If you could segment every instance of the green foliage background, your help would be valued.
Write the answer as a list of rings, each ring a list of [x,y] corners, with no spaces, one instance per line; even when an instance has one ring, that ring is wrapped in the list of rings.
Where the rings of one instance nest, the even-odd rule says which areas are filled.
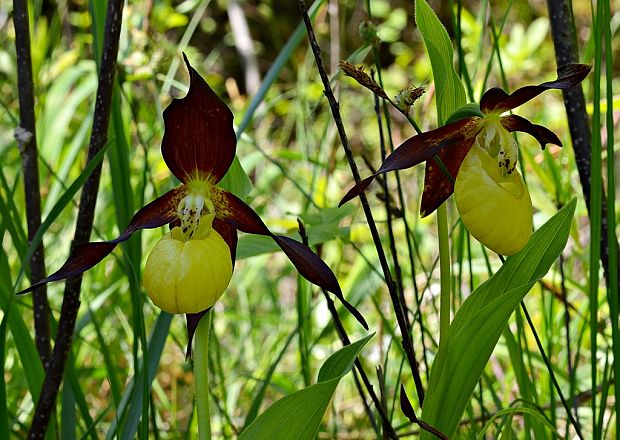
[[[253,185],[247,198],[273,231],[296,234],[298,217],[304,221],[311,241],[339,278],[344,294],[364,315],[376,334],[359,356],[377,391],[382,389],[392,426],[405,438],[418,430],[401,412],[398,391],[402,382],[413,397],[413,379],[404,364],[396,323],[364,216],[357,200],[338,210],[338,202],[352,182],[303,28],[294,35],[301,20],[296,2],[163,1],[137,0],[125,4],[118,68],[119,92],[115,99],[92,239],[103,240],[115,237],[137,208],[176,185],[158,152],[163,130],[161,113],[172,97],[184,95],[188,79],[180,58],[181,50],[231,108],[243,132],[238,143],[238,156]],[[187,340],[184,319],[163,314],[150,303],[140,286],[141,265],[164,230],[145,231],[85,275],[76,335],[55,419],[60,438],[134,438],[191,438],[195,428],[192,369],[184,354]],[[303,280],[270,241],[242,235],[232,284],[215,308],[211,364],[212,428],[217,438],[231,438],[276,400],[314,382],[324,359],[341,347],[322,294]],[[540,150],[535,139],[519,134],[523,172],[533,200],[537,228],[574,197],[578,197],[576,214],[560,272],[557,263],[525,299],[563,392],[577,408],[583,433],[614,438],[616,413],[610,386],[614,349],[608,324],[610,316],[602,280],[599,288],[598,346],[590,345],[589,286],[589,227],[560,92],[547,92],[519,110],[519,114],[556,132],[566,147]],[[83,174],[95,98],[97,37],[106,10],[99,1],[29,1],[43,219],[63,208],[43,236],[48,274],[60,266],[67,256],[75,225],[77,198],[70,188]],[[413,17],[413,2],[375,0],[367,2],[335,1],[320,3],[314,22],[352,146],[364,177],[380,164],[379,135],[372,94],[338,72],[338,60],[374,66],[366,22],[376,27],[382,81],[389,97],[410,85],[425,85],[428,91],[412,108],[411,116],[424,131],[437,127],[431,67]],[[18,118],[15,42],[10,1],[0,0],[0,298],[3,320],[5,406],[8,429],[15,438],[25,437],[44,372],[33,346],[31,297],[12,298],[14,292],[28,285],[27,277],[18,278],[27,247],[20,155],[13,135]],[[485,430],[494,436],[538,437],[550,425],[561,436],[573,435],[529,329],[520,311],[512,317],[468,406],[458,435],[472,439]],[[477,101],[486,87],[498,85],[511,89],[553,78],[556,68],[545,3],[532,0],[501,5],[465,1],[462,5],[460,45],[472,87],[467,89],[468,101]],[[418,210],[424,171],[419,167],[400,174],[408,205],[395,209],[394,231],[404,279],[404,294],[413,314],[423,316],[425,332],[413,325],[413,338],[425,386],[438,343],[438,251],[434,215],[420,220]],[[466,234],[451,200],[448,205],[452,258],[453,312],[468,295],[502,264]],[[372,425],[349,374],[342,380],[321,427],[318,438],[377,438],[379,429]],[[581,62],[594,63],[596,31],[588,2],[575,2],[574,7]],[[246,19],[261,85],[247,81],[248,64],[238,52],[240,31],[231,27],[230,13],[236,4]],[[407,120],[395,110],[390,112],[391,142],[395,147],[415,133]],[[369,192],[386,249],[388,236],[383,199],[389,197],[376,185]],[[454,40],[456,3],[430,3]],[[590,410],[590,362],[598,366],[600,387],[594,391],[601,409],[594,419]],[[611,1],[612,49],[617,54],[620,3]],[[367,335],[343,309],[341,316],[352,341]],[[55,318],[62,302],[62,282],[47,288]],[[404,212],[412,229],[414,252],[410,257],[401,217]],[[618,90],[619,61],[610,57],[613,90]],[[592,112],[592,79],[582,84]],[[502,61],[493,55],[493,24]],[[419,311],[415,306],[415,295],[423,297]],[[618,113],[609,129],[617,132]],[[603,100],[601,111],[613,103]]]

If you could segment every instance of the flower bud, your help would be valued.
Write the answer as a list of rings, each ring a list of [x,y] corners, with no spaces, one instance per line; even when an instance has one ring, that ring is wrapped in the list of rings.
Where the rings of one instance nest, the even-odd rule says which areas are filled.
[[[369,45],[373,46],[379,43],[379,39],[377,33],[377,27],[369,20],[364,20],[359,23],[358,28],[358,32],[363,41]]]
[[[425,88],[411,85],[407,88],[402,90],[395,96],[394,101],[395,105],[399,111],[406,115],[409,113],[411,107],[415,102],[418,99],[425,93]]]
[[[522,249],[530,238],[532,227],[532,206],[529,193],[521,176],[517,170],[507,173],[498,164],[498,160],[490,156],[476,141],[462,163],[457,175],[454,192],[456,204],[464,224],[472,235],[485,246],[501,255],[511,255]]]
[[[212,229],[204,236],[185,240],[182,231],[177,227],[161,238],[149,255],[144,272],[143,282],[146,292],[156,306],[169,313],[198,313],[212,306],[221,296],[228,285],[232,276],[232,262],[229,247],[217,231]]]

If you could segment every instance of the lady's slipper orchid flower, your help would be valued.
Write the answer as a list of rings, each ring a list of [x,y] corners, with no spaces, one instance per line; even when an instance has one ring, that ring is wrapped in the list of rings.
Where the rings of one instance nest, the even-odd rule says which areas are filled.
[[[561,142],[554,133],[519,116],[502,114],[523,104],[548,89],[567,89],[580,83],[589,73],[591,66],[580,64],[570,64],[558,68],[558,79],[537,85],[523,87],[510,94],[499,88],[492,88],[484,93],[479,106],[470,104],[459,110],[449,119],[447,125],[408,139],[389,155],[376,173],[363,180],[349,190],[340,203],[341,205],[362,193],[378,175],[392,171],[405,169],[426,161],[425,179],[421,205],[421,217],[433,213],[454,191],[457,207],[465,225],[473,236],[490,249],[500,254],[511,255],[523,248],[531,236],[532,220],[532,207],[529,193],[516,167],[518,156],[517,144],[509,133],[516,131],[526,132],[536,138],[544,149],[548,142],[560,146]]]
[[[55,273],[20,293],[28,292],[43,284],[75,276],[91,268],[111,252],[118,243],[126,240],[137,230],[171,225],[173,229],[159,241],[149,255],[144,272],[144,287],[154,303],[166,312],[187,314],[190,339],[200,318],[221,296],[231,279],[237,243],[237,231],[271,237],[285,253],[302,276],[311,282],[335,294],[345,306],[366,329],[367,324],[359,312],[345,300],[335,276],[326,264],[306,246],[288,237],[273,234],[254,211],[238,197],[217,186],[233,162],[236,149],[236,137],[233,127],[233,114],[183,56],[190,74],[190,89],[183,99],[174,99],[163,114],[165,129],[161,148],[164,161],[181,184],[139,210],[121,235],[112,241],[87,243],[75,247],[65,264]]]

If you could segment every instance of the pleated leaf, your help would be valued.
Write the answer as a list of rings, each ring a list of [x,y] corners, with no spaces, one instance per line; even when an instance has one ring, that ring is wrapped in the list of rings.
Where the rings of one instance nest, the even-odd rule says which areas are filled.
[[[569,234],[576,203],[575,198],[537,231],[523,250],[508,258],[505,264],[486,282],[477,289],[467,298],[459,309],[450,327],[447,342],[442,340],[432,368],[430,381],[423,407],[421,419],[439,430],[450,438],[454,435],[466,406],[500,336],[513,312],[534,284],[544,276],[563,250]],[[425,433],[421,438],[431,439],[432,435]]]
[[[372,334],[360,340],[339,350],[327,359],[319,372],[318,378],[319,382],[296,392],[279,400],[272,405],[248,426],[240,435],[239,440],[267,440],[287,440],[291,439],[306,440],[313,440],[320,426],[323,416],[342,377],[350,371],[356,358],[363,347],[374,334]]]
[[[416,23],[422,35],[431,63],[434,77],[439,125],[443,125],[453,111],[465,105],[466,99],[463,85],[453,66],[453,47],[447,31],[425,0],[416,0],[415,9]]]

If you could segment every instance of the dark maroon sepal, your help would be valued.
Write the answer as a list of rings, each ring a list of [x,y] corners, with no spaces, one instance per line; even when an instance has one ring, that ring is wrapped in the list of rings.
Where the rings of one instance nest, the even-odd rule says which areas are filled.
[[[471,137],[473,139],[479,130],[478,121],[482,118],[476,117],[468,117],[428,132],[414,136],[404,142],[387,157],[377,172],[363,180],[350,189],[340,202],[340,206],[362,193],[378,175],[393,171],[407,169],[432,158],[446,148],[450,149],[460,144],[463,140]]]
[[[401,383],[400,391],[400,395],[399,397],[401,409],[404,415],[409,419],[411,423],[418,423],[418,420],[412,405],[406,393],[405,387]]]
[[[217,218],[223,220],[236,229],[243,232],[262,235],[271,236],[272,234],[255,211],[238,197],[228,191],[216,188],[212,194],[212,201],[215,205]]]
[[[308,247],[290,238],[276,235],[271,232],[253,209],[235,195],[225,190],[217,189],[212,195],[212,200],[215,205],[217,216],[234,228],[243,232],[271,237],[284,252],[302,276],[312,283],[333,293],[367,330],[368,328],[366,322],[360,313],[350,304],[344,298],[337,280],[330,268]]]
[[[469,151],[475,140],[475,136],[471,137],[465,137],[458,139],[453,139],[449,147],[439,152],[437,156],[445,170],[440,165],[436,159],[427,160],[426,164],[425,177],[420,210],[421,217],[425,217],[435,211],[454,191],[454,182],[462,162]]]
[[[374,180],[377,176],[377,174],[373,174],[352,187],[345,195],[340,201],[338,206],[340,207],[349,201],[358,196],[368,188],[368,187]]]
[[[545,82],[539,85],[532,85],[519,88],[510,95],[500,88],[495,87],[488,90],[483,94],[480,103],[480,108],[482,112],[486,114],[493,113],[502,113],[508,110],[516,108],[547,90],[552,89],[567,89],[575,86],[585,79],[590,71],[592,66],[583,64],[568,64],[558,68],[557,72],[558,76],[556,80]]]
[[[290,238],[285,236],[272,235],[273,238],[302,276],[309,281],[318,286],[334,294],[344,306],[357,320],[367,331],[369,327],[362,315],[353,305],[346,301],[335,276],[326,263],[309,248],[305,245]]]
[[[231,226],[226,222],[222,220],[215,218],[212,224],[213,229],[217,231],[227,244],[230,250],[232,263],[234,268],[236,257],[236,250],[238,239],[237,234],[237,230]]]
[[[233,127],[233,115],[229,108],[219,98],[206,82],[189,63],[184,53],[184,59],[190,74],[190,89],[183,99],[174,99],[163,113],[165,128],[161,149],[163,157],[169,169],[180,181],[185,183],[193,177],[210,178],[212,183],[217,183],[226,173],[234,159],[236,147],[236,137]]]
[[[539,142],[543,150],[547,144],[553,144],[562,147],[562,144],[559,138],[550,130],[543,126],[531,123],[530,121],[517,115],[509,115],[500,119],[501,124],[507,131],[511,132],[518,131],[527,133],[536,138]]]
[[[188,342],[186,350],[186,358],[190,358],[192,355],[192,346],[193,338],[199,322],[202,318],[208,311],[212,309],[212,307],[200,312],[191,314],[186,314],[186,318],[188,338]]]
[[[94,242],[79,245],[74,248],[68,259],[58,271],[23,290],[16,294],[19,295],[32,291],[41,286],[51,282],[63,280],[81,274],[94,266],[102,260],[113,251],[117,244],[114,242]]]
[[[59,270],[46,278],[19,292],[21,294],[29,292],[44,284],[69,278],[80,274],[90,269],[111,253],[118,243],[127,240],[136,230],[156,228],[167,224],[177,218],[176,209],[178,204],[185,194],[185,190],[182,186],[172,190],[145,206],[136,213],[123,233],[115,239],[105,242],[94,242],[77,245],[72,251],[68,259]]]
[[[430,159],[441,151],[448,147],[452,148],[464,139],[469,137],[474,138],[479,130],[478,125],[479,117],[469,117],[427,132],[415,136],[407,140],[396,149],[386,159],[377,172],[378,175],[386,172],[410,168],[420,163]]]

